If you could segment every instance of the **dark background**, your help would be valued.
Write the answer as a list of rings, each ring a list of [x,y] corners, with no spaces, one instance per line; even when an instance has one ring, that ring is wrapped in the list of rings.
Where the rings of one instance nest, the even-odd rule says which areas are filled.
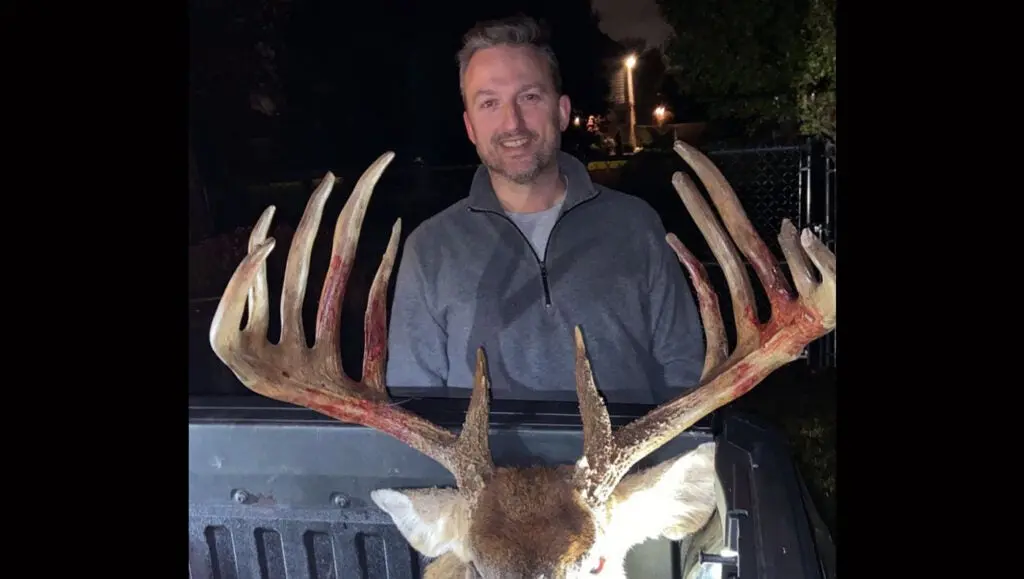
[[[578,111],[604,112],[607,87],[602,59],[626,53],[622,46],[601,32],[588,0],[475,2],[455,0],[437,3],[408,0],[385,0],[361,3],[357,14],[350,3],[318,0],[220,2],[216,0],[190,0],[190,125],[200,173],[213,181],[222,175],[346,166],[365,167],[383,150],[396,150],[398,165],[420,157],[430,165],[460,165],[478,161],[462,126],[456,57],[464,33],[478,20],[523,13],[543,19],[552,32],[552,42],[561,63],[565,89]],[[261,89],[278,105],[273,117],[250,108],[250,93]],[[257,166],[250,139],[269,140]]]

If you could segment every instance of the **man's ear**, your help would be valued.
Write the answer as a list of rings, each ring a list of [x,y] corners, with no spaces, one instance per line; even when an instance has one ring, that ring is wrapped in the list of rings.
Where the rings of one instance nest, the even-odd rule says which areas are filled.
[[[625,477],[617,487],[610,502],[611,509],[608,533],[623,545],[635,545],[652,538],[663,537],[673,540],[679,540],[702,529],[712,517],[717,507],[718,483],[715,468],[715,443],[709,442],[682,456],[668,460],[646,470]]]
[[[468,114],[468,111],[464,110],[463,117],[465,128],[469,139],[473,145],[476,145],[476,139],[475,132]]]
[[[559,116],[560,130],[564,132],[567,128],[570,120],[571,112],[571,101],[568,95],[561,95],[559,99]]]
[[[401,533],[412,547],[426,556],[435,557],[451,552],[464,560],[469,560],[465,547],[465,540],[469,525],[468,507],[462,495],[455,489],[427,489],[405,490],[380,489],[371,492],[371,499],[390,516]]]

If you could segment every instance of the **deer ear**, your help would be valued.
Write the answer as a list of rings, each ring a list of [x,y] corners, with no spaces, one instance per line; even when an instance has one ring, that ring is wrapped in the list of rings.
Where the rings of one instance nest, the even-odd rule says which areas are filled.
[[[370,492],[372,500],[391,517],[398,529],[413,548],[428,557],[436,557],[452,551],[461,558],[466,559],[464,541],[469,524],[468,508],[463,496],[454,489],[426,489],[406,490],[381,489]]]
[[[663,537],[673,540],[678,540],[703,528],[712,517],[717,506],[718,484],[715,469],[715,442],[702,444],[696,449],[680,457],[668,460],[646,470],[625,477],[617,487],[610,502],[611,510],[608,531],[622,545],[635,545],[652,538]]]

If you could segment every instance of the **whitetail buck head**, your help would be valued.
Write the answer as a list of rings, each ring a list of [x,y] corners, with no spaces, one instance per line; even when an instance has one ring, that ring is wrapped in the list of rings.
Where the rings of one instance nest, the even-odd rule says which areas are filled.
[[[680,539],[713,523],[717,503],[714,442],[641,472],[627,474],[633,465],[713,411],[745,394],[774,370],[796,359],[806,345],[833,330],[836,322],[836,265],[834,255],[806,229],[801,235],[785,220],[779,239],[799,295],[795,295],[772,255],[753,229],[729,184],[704,155],[682,142],[674,149],[691,165],[708,190],[736,247],[749,259],[769,295],[772,311],[770,322],[759,324],[752,287],[735,247],[690,179],[678,172],[671,181],[724,269],[734,307],[738,346],[730,356],[716,295],[700,262],[670,233],[666,239],[690,274],[697,294],[708,346],[701,385],[613,432],[605,405],[595,387],[580,328],[575,330],[577,390],[584,434],[583,456],[573,465],[508,469],[493,465],[488,444],[488,384],[485,357],[478,349],[475,383],[464,425],[459,436],[389,402],[383,378],[386,352],[386,292],[397,249],[401,221],[397,221],[373,283],[365,318],[365,350],[361,383],[344,375],[338,347],[340,309],[364,216],[373,188],[394,155],[385,153],[366,170],[344,206],[335,229],[332,258],[319,303],[314,346],[306,346],[301,316],[312,243],[335,178],[329,173],[311,197],[289,250],[282,296],[281,338],[277,345],[267,342],[268,306],[265,262],[275,243],[266,237],[274,207],[267,208],[252,232],[248,253],[227,285],[212,324],[210,338],[215,353],[249,389],[266,397],[309,408],[334,418],[383,431],[437,461],[454,475],[457,489],[375,490],[371,498],[389,515],[413,548],[434,559],[424,576],[432,579],[622,577],[624,557],[631,547],[653,537]],[[247,306],[248,324],[239,329]]]

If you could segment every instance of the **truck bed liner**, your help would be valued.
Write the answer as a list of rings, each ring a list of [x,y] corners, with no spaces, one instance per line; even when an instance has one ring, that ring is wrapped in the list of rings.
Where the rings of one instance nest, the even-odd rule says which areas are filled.
[[[261,399],[231,398],[190,400],[189,449],[189,566],[191,579],[361,579],[365,578],[418,579],[427,561],[411,548],[383,512],[370,499],[369,493],[377,488],[443,486],[454,485],[453,476],[430,458],[377,431],[334,421],[313,412]],[[800,486],[787,457],[771,436],[741,419],[729,418],[713,433],[710,421],[702,422],[644,459],[638,469],[685,452],[715,437],[719,442],[719,469],[731,513],[729,524],[745,579],[774,577],[801,578],[820,577],[815,546],[806,523]],[[559,404],[528,404],[534,412],[523,412],[523,406],[496,403],[492,408],[491,448],[496,464],[570,463],[580,455],[583,441],[575,408]],[[651,541],[634,549],[626,563],[632,577],[678,577],[683,554],[669,541]],[[460,399],[438,401],[409,400],[410,409],[455,430],[463,417]],[[616,427],[641,413],[643,409],[609,406]]]

